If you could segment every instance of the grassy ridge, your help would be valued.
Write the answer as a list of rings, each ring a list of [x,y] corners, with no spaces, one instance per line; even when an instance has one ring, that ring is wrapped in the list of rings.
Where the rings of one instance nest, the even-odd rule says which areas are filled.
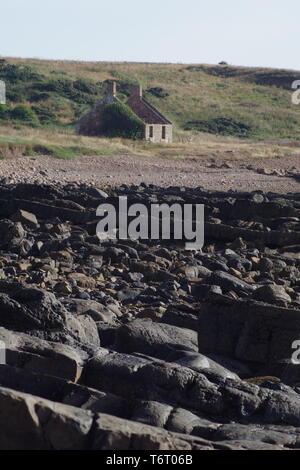
[[[6,65],[18,66],[19,70],[25,70],[22,79],[13,83],[6,79],[10,106],[25,102],[33,108],[39,119],[39,125],[72,134],[74,124],[91,106],[102,97],[105,86],[105,80],[114,78],[119,81],[122,98],[126,98],[125,82],[141,82],[145,91],[146,98],[175,123],[177,133],[181,135],[184,129],[190,129],[184,133],[196,134],[200,131],[260,140],[267,139],[287,139],[293,141],[300,141],[300,107],[291,103],[291,85],[293,81],[300,78],[300,72],[280,70],[222,66],[167,64],[81,62],[63,61],[52,61],[32,59],[6,59]],[[13,124],[7,121],[8,126]]]

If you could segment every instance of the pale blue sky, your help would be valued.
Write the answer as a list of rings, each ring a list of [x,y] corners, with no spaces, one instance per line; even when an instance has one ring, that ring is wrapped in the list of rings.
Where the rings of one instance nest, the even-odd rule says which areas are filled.
[[[268,66],[300,69],[299,58],[300,0],[112,0],[0,0],[0,55],[4,56],[78,60],[115,61],[175,62],[192,63],[217,63],[222,60],[237,65]]]

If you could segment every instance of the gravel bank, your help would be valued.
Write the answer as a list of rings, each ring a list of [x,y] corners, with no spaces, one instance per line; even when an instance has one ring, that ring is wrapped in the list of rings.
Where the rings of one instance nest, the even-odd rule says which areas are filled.
[[[161,186],[178,185],[194,187],[202,186],[206,189],[215,190],[221,189],[226,190],[233,189],[247,191],[259,190],[272,191],[282,193],[299,191],[299,183],[296,179],[284,176],[289,172],[300,173],[298,157],[292,157],[267,159],[243,160],[236,159],[228,160],[224,168],[224,161],[201,158],[176,160],[172,159],[136,157],[120,155],[116,156],[79,157],[70,161],[57,159],[47,156],[13,158],[0,161],[0,177],[4,177],[14,182],[80,182],[98,185],[105,185],[116,186],[123,183],[132,184],[140,184],[141,182],[157,184]],[[275,168],[279,174],[258,174],[256,169],[266,169],[266,173],[271,173]]]

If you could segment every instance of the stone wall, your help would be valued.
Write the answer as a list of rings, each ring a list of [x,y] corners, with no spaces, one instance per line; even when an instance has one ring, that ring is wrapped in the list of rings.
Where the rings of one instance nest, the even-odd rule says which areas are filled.
[[[84,115],[77,125],[76,128],[76,134],[79,135],[93,136],[97,136],[101,135],[102,117],[102,112],[105,106],[115,103],[120,102],[116,96],[116,91],[115,84],[108,84],[108,86],[106,94],[103,98],[88,114]]]
[[[147,124],[145,127],[145,140],[157,143],[161,142],[170,143],[172,142],[172,125],[152,124]],[[165,129],[165,138],[163,138],[163,126]],[[152,129],[152,134],[151,131],[151,127]]]
[[[6,104],[6,89],[5,82],[1,81],[0,82],[0,104]]]

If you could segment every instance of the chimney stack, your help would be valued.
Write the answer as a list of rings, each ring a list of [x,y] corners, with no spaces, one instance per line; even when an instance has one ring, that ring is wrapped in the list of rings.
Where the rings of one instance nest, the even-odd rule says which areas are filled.
[[[132,96],[137,96],[142,97],[142,86],[138,84],[139,85],[133,85],[131,86],[131,90]]]
[[[107,94],[110,95],[114,96],[115,98],[117,90],[117,86],[116,81],[110,81],[112,82],[108,82],[107,87]]]

